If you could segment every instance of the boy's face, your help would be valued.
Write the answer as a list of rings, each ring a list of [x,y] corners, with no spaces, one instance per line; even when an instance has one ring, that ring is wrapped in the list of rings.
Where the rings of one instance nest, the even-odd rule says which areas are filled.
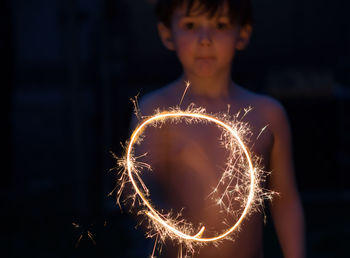
[[[229,15],[228,5],[224,4],[219,10],[217,14],[210,18],[207,13],[202,13],[192,10],[197,10],[195,4],[188,16],[186,13],[186,5],[176,9],[172,19],[171,28],[167,28],[163,24],[159,24],[158,28],[163,42],[168,49],[175,50],[179,59],[182,64],[185,74],[192,75],[199,77],[209,77],[226,73],[231,71],[231,64],[236,50],[243,49],[248,42],[250,37],[250,26],[242,28],[231,23]]]

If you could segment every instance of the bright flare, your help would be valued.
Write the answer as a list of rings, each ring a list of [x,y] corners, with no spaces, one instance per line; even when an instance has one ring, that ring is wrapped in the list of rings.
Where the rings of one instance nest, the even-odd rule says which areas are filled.
[[[122,159],[118,159],[118,165],[121,170],[121,175],[119,179],[119,189],[117,195],[117,201],[120,206],[120,198],[126,183],[130,182],[134,193],[132,196],[134,207],[137,199],[143,214],[146,214],[149,222],[150,230],[148,237],[158,236],[163,242],[167,237],[176,241],[182,246],[183,245],[192,252],[194,252],[194,246],[200,246],[210,242],[214,244],[223,239],[232,239],[232,233],[238,229],[244,219],[250,212],[259,208],[263,204],[263,200],[271,198],[272,193],[262,189],[259,184],[264,180],[266,174],[257,166],[259,159],[251,156],[246,145],[247,139],[251,134],[247,124],[240,121],[250,109],[245,110],[245,112],[240,118],[240,112],[233,117],[227,114],[215,115],[207,114],[203,108],[196,108],[191,104],[186,110],[182,110],[178,107],[168,111],[158,112],[147,118],[141,123],[137,127],[132,134],[126,149],[126,156]],[[140,168],[145,167],[149,167],[149,165],[141,162],[137,162],[133,154],[134,144],[138,143],[142,140],[141,136],[147,126],[158,126],[168,120],[171,122],[177,121],[183,119],[187,122],[209,122],[214,124],[223,130],[222,137],[225,148],[230,151],[226,169],[213,193],[218,194],[220,197],[215,200],[216,204],[229,214],[237,214],[237,211],[231,209],[230,204],[234,197],[234,194],[241,193],[238,200],[242,202],[242,209],[236,222],[224,231],[212,237],[202,237],[206,227],[203,226],[195,233],[193,226],[181,218],[181,213],[174,216],[170,213],[166,214],[162,214],[155,209],[151,204],[148,198],[149,192],[142,180],[140,176]],[[237,178],[237,171],[245,179],[241,186],[236,185],[234,191],[230,185],[234,178]],[[245,160],[244,165],[239,168],[235,168],[236,162],[232,161],[237,159],[236,155],[240,155],[239,160]],[[219,193],[219,186],[225,185],[225,190]]]

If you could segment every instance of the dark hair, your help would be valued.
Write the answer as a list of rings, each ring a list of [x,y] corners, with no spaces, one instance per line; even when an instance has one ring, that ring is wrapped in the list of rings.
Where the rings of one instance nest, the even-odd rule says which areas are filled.
[[[187,9],[186,13],[189,14],[194,6],[198,2],[199,4],[194,11],[200,11],[200,13],[208,13],[209,17],[213,17],[224,3],[227,2],[228,4],[231,23],[236,23],[243,26],[246,25],[252,25],[252,5],[251,0],[158,0],[156,4],[155,10],[158,21],[162,22],[166,26],[170,28],[171,26],[171,22],[174,10],[179,7],[186,3]]]

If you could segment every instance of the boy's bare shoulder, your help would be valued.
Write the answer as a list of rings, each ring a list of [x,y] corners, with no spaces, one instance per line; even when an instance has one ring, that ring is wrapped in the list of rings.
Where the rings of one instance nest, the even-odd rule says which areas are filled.
[[[160,109],[161,110],[176,106],[178,103],[180,99],[179,94],[175,89],[176,85],[174,84],[170,84],[149,93],[143,96],[140,100],[140,105],[141,113],[144,115],[149,115],[153,114],[156,109]]]
[[[256,93],[243,89],[241,95],[242,100],[245,105],[253,108],[254,112],[256,112],[266,121],[274,127],[278,126],[278,124],[287,122],[287,117],[286,112],[282,104],[276,99],[270,96],[263,94]]]

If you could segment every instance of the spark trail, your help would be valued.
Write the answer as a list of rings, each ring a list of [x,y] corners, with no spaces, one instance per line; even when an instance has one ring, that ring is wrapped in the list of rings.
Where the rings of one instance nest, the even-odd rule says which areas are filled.
[[[152,116],[144,117],[142,122],[135,128],[126,146],[125,157],[118,159],[119,177],[118,183],[117,201],[120,206],[121,196],[125,187],[130,186],[132,193],[132,207],[136,208],[138,213],[144,215],[148,222],[148,230],[147,237],[156,237],[155,246],[158,242],[163,242],[168,238],[176,242],[187,251],[194,253],[196,248],[211,243],[216,245],[223,239],[233,239],[233,234],[237,231],[244,220],[251,212],[260,208],[264,199],[271,198],[272,193],[260,187],[261,183],[265,178],[266,174],[259,166],[259,158],[253,156],[248,149],[247,144],[251,132],[247,123],[241,122],[239,113],[233,116],[227,113],[221,114],[207,114],[204,108],[196,107],[192,103],[186,110],[182,110],[178,107],[162,112],[158,111]],[[229,154],[225,169],[217,185],[210,196],[214,203],[229,215],[234,215],[238,218],[233,225],[229,225],[226,229],[211,236],[205,236],[206,225],[197,228],[183,218],[180,213],[166,212],[160,212],[153,207],[149,198],[150,192],[141,178],[141,168],[151,168],[148,164],[138,161],[138,157],[134,157],[134,145],[142,143],[146,127],[151,126],[158,128],[166,122],[175,123],[183,120],[186,124],[197,123],[211,123],[215,125],[222,131],[221,142]],[[232,204],[235,200],[240,202],[241,209],[235,211]],[[240,182],[232,185],[232,181]],[[250,111],[249,107],[244,115]]]

